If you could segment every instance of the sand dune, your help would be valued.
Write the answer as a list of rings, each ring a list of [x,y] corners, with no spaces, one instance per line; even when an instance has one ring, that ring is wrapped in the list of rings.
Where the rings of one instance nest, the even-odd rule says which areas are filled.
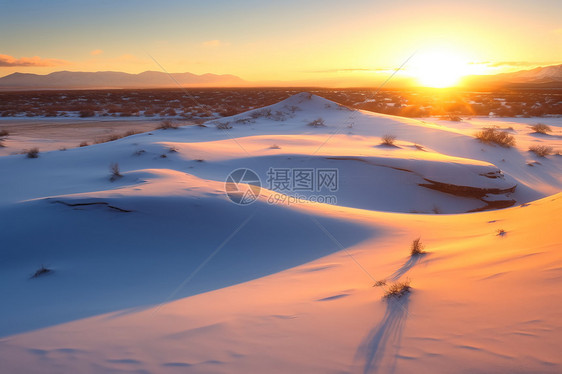
[[[17,155],[0,157],[0,168],[7,177],[0,181],[0,212],[3,244],[0,278],[4,306],[0,314],[0,361],[7,372],[46,373],[68,372],[243,373],[339,373],[560,372],[562,363],[557,349],[562,342],[562,257],[558,215],[562,207],[562,157],[554,155],[542,159],[527,151],[529,144],[545,144],[561,150],[561,128],[556,126],[552,136],[536,137],[523,120],[420,121],[351,110],[314,95],[298,94],[278,104],[201,125],[139,134],[108,143],[74,149],[40,153],[36,160]],[[279,191],[270,183],[271,169],[337,170],[337,188]],[[254,203],[238,206],[224,193],[227,176],[237,168],[251,168],[262,182]],[[511,149],[482,144],[472,137],[476,130],[489,123],[511,128],[518,144]],[[383,298],[391,283],[409,279],[413,290],[403,298]],[[409,245],[420,236],[427,253],[411,257]],[[109,165],[118,162],[121,175],[111,179]],[[380,145],[384,135],[395,135],[394,145]],[[304,201],[329,195],[335,198],[327,203]],[[33,279],[42,264],[50,271]],[[324,126],[308,125],[319,118]]]

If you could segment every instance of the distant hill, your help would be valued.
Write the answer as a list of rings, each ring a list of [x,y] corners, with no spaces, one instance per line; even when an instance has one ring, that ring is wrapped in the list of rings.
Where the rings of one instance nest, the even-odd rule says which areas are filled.
[[[562,64],[549,66],[541,67],[528,70],[523,70],[515,72],[484,76],[471,76],[464,79],[465,84],[472,87],[482,86],[505,87],[517,87],[540,88],[562,88]]]
[[[0,89],[4,90],[41,89],[79,89],[110,88],[142,88],[177,87],[177,82],[184,86],[198,87],[205,86],[215,87],[228,86],[241,86],[246,85],[245,81],[235,75],[224,75],[208,74],[198,75],[190,73],[173,73],[169,75],[163,72],[149,71],[137,74],[110,71],[98,72],[79,72],[61,71],[43,75],[24,73],[14,73],[0,78]]]
[[[556,65],[543,67],[539,67],[531,70],[524,70],[512,73],[500,74],[495,77],[508,81],[512,83],[539,83],[558,82],[562,82],[562,64],[560,65]]]

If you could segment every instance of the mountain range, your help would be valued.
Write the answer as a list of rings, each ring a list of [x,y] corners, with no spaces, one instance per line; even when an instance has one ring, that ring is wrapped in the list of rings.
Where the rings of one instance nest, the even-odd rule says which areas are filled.
[[[0,78],[0,90],[28,90],[51,89],[107,89],[130,88],[167,88],[180,86],[189,87],[227,87],[262,86],[310,86],[343,87],[360,86],[376,84],[376,82],[364,82],[344,80],[304,81],[284,81],[252,82],[246,81],[236,75],[227,75],[207,74],[197,75],[189,72],[168,74],[163,72],[148,71],[137,74],[110,71],[96,72],[81,72],[61,71],[43,75],[17,72]],[[562,64],[514,72],[492,75],[468,76],[462,80],[463,86],[474,88],[483,88],[487,87],[500,88],[513,87],[562,88]],[[396,78],[390,85],[403,87],[413,84],[407,80]]]
[[[137,74],[110,71],[96,72],[81,72],[61,71],[43,75],[24,73],[14,73],[0,78],[0,89],[77,89],[112,88],[140,88],[175,87],[179,84],[183,86],[200,87],[200,86],[213,87],[245,85],[245,81],[235,75],[226,75],[206,74],[198,75],[190,73],[174,73],[170,74],[154,71],[148,71]]]

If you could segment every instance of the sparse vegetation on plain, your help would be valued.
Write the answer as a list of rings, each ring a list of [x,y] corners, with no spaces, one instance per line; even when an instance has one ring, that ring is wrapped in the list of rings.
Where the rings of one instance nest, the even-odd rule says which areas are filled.
[[[539,157],[546,157],[546,156],[554,154],[554,150],[553,147],[549,146],[541,145],[533,145],[529,147],[529,151],[534,153]]]
[[[506,131],[501,130],[496,127],[488,127],[479,132],[474,135],[481,142],[487,144],[494,144],[498,145],[502,147],[509,148],[515,146],[516,142],[514,136],[510,134]]]
[[[0,117],[34,117],[38,116],[57,117],[81,116],[109,117],[125,117],[130,116],[152,118],[173,116],[188,119],[209,119],[215,116],[226,117],[241,113],[251,109],[263,107],[280,101],[295,93],[295,89],[259,89],[254,90],[230,88],[211,90],[189,89],[190,94],[197,97],[197,102],[178,101],[178,91],[174,89],[160,90],[142,89],[74,91],[0,93]],[[406,91],[383,90],[378,93],[380,100],[365,103],[365,95],[371,95],[370,91],[359,89],[338,90],[328,89],[319,89],[314,93],[339,103],[337,110],[355,110],[360,109],[387,114],[411,117],[425,117],[438,116],[444,118],[479,115],[486,116],[491,113],[499,117],[511,117],[519,115],[530,117],[561,114],[562,104],[558,98],[560,93],[547,91],[530,95],[522,90],[510,90],[510,92],[468,92],[448,97],[445,105],[443,96],[429,92],[419,93],[415,96]],[[295,106],[288,106],[286,112],[290,115],[300,108]],[[270,113],[271,119],[277,118],[277,113]],[[387,103],[395,103],[390,107]]]

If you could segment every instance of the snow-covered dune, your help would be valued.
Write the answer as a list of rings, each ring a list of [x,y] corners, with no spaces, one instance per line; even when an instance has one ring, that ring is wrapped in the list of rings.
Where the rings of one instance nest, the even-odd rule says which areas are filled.
[[[530,143],[562,148],[562,129],[553,125],[553,134],[537,138],[525,124],[509,123],[518,145],[508,148],[481,144],[472,135],[485,124],[479,121],[432,123],[351,110],[312,94],[298,94],[280,103],[204,124],[140,134],[107,143],[63,151],[40,153],[36,160],[20,155],[0,157],[0,228],[2,237],[0,279],[3,307],[0,312],[0,361],[7,372],[44,373],[71,372],[315,373],[372,372],[560,372],[562,363],[556,349],[562,342],[561,242],[557,234],[562,198],[562,158],[556,154],[542,159],[526,151]],[[252,170],[262,183],[252,204],[237,205],[225,193],[228,174],[239,168]],[[328,171],[337,177],[325,186],[296,184],[283,189],[278,177],[284,173]],[[381,298],[390,283],[410,278],[413,292],[399,299]],[[411,257],[408,246],[420,236],[428,254]],[[396,137],[392,145],[380,144],[385,135]],[[388,286],[372,287],[376,282],[386,280]]]

